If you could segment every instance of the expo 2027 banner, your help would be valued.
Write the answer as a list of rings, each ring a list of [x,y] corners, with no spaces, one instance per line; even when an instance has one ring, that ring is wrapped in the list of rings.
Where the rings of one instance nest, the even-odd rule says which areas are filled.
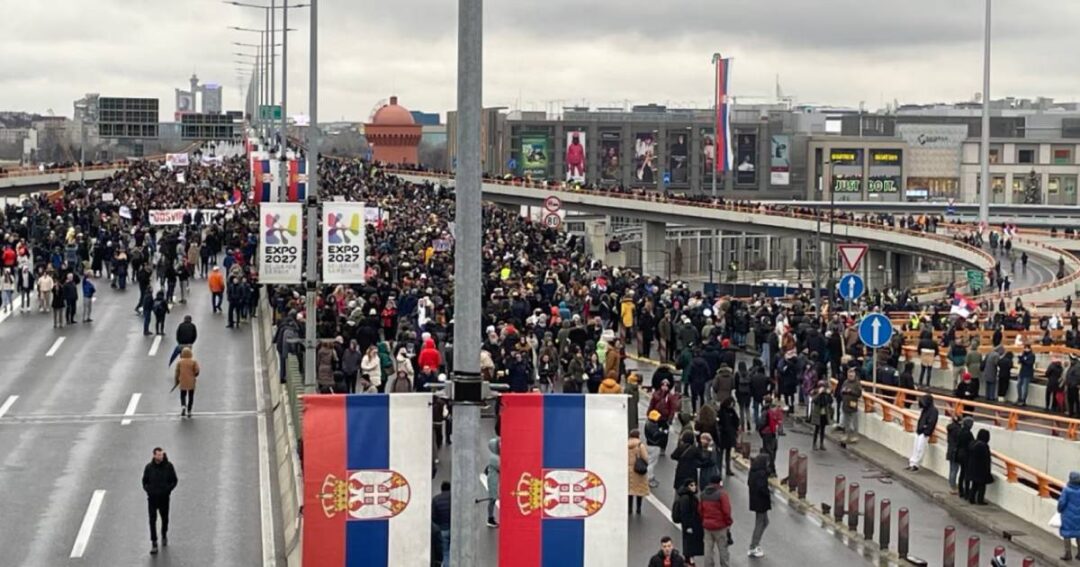
[[[260,206],[259,273],[260,283],[286,284],[301,284],[303,249],[303,237],[301,229],[302,207],[301,203],[272,203],[262,202]]]
[[[365,274],[365,205],[361,202],[323,202],[323,251],[322,264],[323,268],[322,281],[329,284],[344,283],[363,283]]]

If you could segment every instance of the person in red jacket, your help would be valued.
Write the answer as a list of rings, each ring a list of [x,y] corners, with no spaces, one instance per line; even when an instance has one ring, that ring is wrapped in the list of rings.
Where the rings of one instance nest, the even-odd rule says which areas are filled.
[[[658,391],[654,392],[650,400],[647,412],[655,410],[659,412],[660,416],[658,422],[662,430],[667,430],[678,411],[681,404],[678,395],[670,391],[670,385],[667,380],[663,380]],[[665,435],[662,446],[660,444],[660,456],[664,456],[666,452],[667,438]]]
[[[428,367],[434,370],[438,370],[441,366],[441,355],[435,345],[433,338],[428,338],[424,340],[423,347],[418,358],[418,367],[423,368]]]
[[[728,495],[722,486],[722,477],[718,474],[714,474],[700,497],[698,507],[704,532],[705,546],[704,565],[709,566],[716,564],[722,567],[730,567],[729,538],[729,530],[733,523],[730,500]],[[714,563],[714,559],[718,559],[718,563]]]

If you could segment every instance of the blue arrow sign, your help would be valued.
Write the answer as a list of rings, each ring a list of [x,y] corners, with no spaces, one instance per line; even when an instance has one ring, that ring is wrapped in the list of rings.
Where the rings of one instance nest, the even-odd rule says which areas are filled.
[[[840,294],[843,298],[849,301],[853,301],[862,296],[865,291],[865,287],[863,279],[858,274],[850,273],[843,276],[840,280],[838,285]]]
[[[877,313],[872,313],[863,317],[859,325],[859,336],[861,341],[867,346],[871,348],[879,348],[887,344],[891,338],[893,333],[893,327],[891,321],[884,315]]]

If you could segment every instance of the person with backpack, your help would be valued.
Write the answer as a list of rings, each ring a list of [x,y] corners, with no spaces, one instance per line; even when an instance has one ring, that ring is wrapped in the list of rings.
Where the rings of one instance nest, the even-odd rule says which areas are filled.
[[[654,476],[655,466],[662,451],[662,447],[666,445],[669,432],[667,424],[663,422],[659,411],[655,410],[650,410],[647,415],[647,421],[645,425],[645,441],[643,445],[644,455],[647,465],[647,486],[659,486]],[[635,428],[631,433],[639,431]]]
[[[168,303],[164,292],[159,290],[154,298],[152,305],[152,309],[155,321],[155,335],[165,335],[165,322],[166,316],[169,311]]]
[[[735,395],[738,406],[738,415],[741,429],[748,431],[752,428],[752,424],[750,407],[753,398],[751,391],[751,380],[750,373],[746,367],[745,361],[739,361],[735,379],[736,384],[735,389]]]
[[[640,516],[643,498],[650,495],[650,485],[648,477],[649,469],[649,455],[644,445],[641,441],[641,432],[636,429],[629,432],[628,445],[628,513],[635,511]]]
[[[764,403],[765,410],[759,416],[755,426],[762,440],[762,449],[769,457],[769,476],[776,477],[776,472],[775,462],[778,449],[778,437],[779,429],[782,425],[784,416],[783,410],[774,402],[771,396],[765,396]]]
[[[702,525],[702,520],[699,509],[699,500],[697,492],[697,482],[691,479],[686,481],[678,491],[671,510],[671,520],[681,528],[684,557],[691,566],[694,558],[704,554],[704,533]]]

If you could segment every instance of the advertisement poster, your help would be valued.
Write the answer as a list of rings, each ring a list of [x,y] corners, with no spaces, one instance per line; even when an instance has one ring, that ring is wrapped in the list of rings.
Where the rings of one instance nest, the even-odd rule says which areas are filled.
[[[714,178],[716,169],[715,165],[716,153],[715,138],[712,130],[703,128],[700,132],[702,155],[703,174],[702,179],[704,183],[710,184]]]
[[[323,264],[322,281],[327,284],[346,283],[364,283],[366,234],[364,221],[366,212],[364,203],[348,202],[325,202],[323,206],[322,240],[323,244],[322,266]]]
[[[770,172],[770,183],[773,185],[779,185],[786,186],[790,184],[790,156],[789,154],[791,145],[790,136],[784,135],[773,135],[771,139]]]
[[[621,170],[621,133],[616,131],[614,132],[601,132],[601,160],[600,175],[602,181],[618,181],[622,179]]]
[[[274,203],[262,202],[260,206],[260,221],[261,236],[259,243],[259,283],[290,284],[301,283],[302,268],[303,236],[301,232],[302,203]]]
[[[688,171],[688,150],[689,146],[688,137],[688,133],[673,133],[669,134],[668,171],[671,177],[671,183],[679,185],[688,183],[689,178]]]
[[[867,178],[867,193],[897,193],[901,182],[900,176],[872,175]]]
[[[187,167],[190,163],[188,153],[167,153],[165,163],[169,168],[176,167]]]
[[[736,143],[736,154],[737,158],[736,171],[736,183],[742,185],[751,185],[756,183],[757,143],[757,135],[749,133],[738,133]]]
[[[656,181],[656,141],[654,132],[642,132],[635,135],[635,168],[634,179],[637,183],[646,184],[654,184]]]
[[[565,157],[566,169],[565,180],[571,182],[584,183],[586,174],[586,132],[577,130],[567,132]]]
[[[547,136],[542,134],[536,135],[530,135],[526,134],[521,137],[521,157],[520,162],[523,176],[538,178],[546,178],[548,174],[549,152],[549,145]]]

